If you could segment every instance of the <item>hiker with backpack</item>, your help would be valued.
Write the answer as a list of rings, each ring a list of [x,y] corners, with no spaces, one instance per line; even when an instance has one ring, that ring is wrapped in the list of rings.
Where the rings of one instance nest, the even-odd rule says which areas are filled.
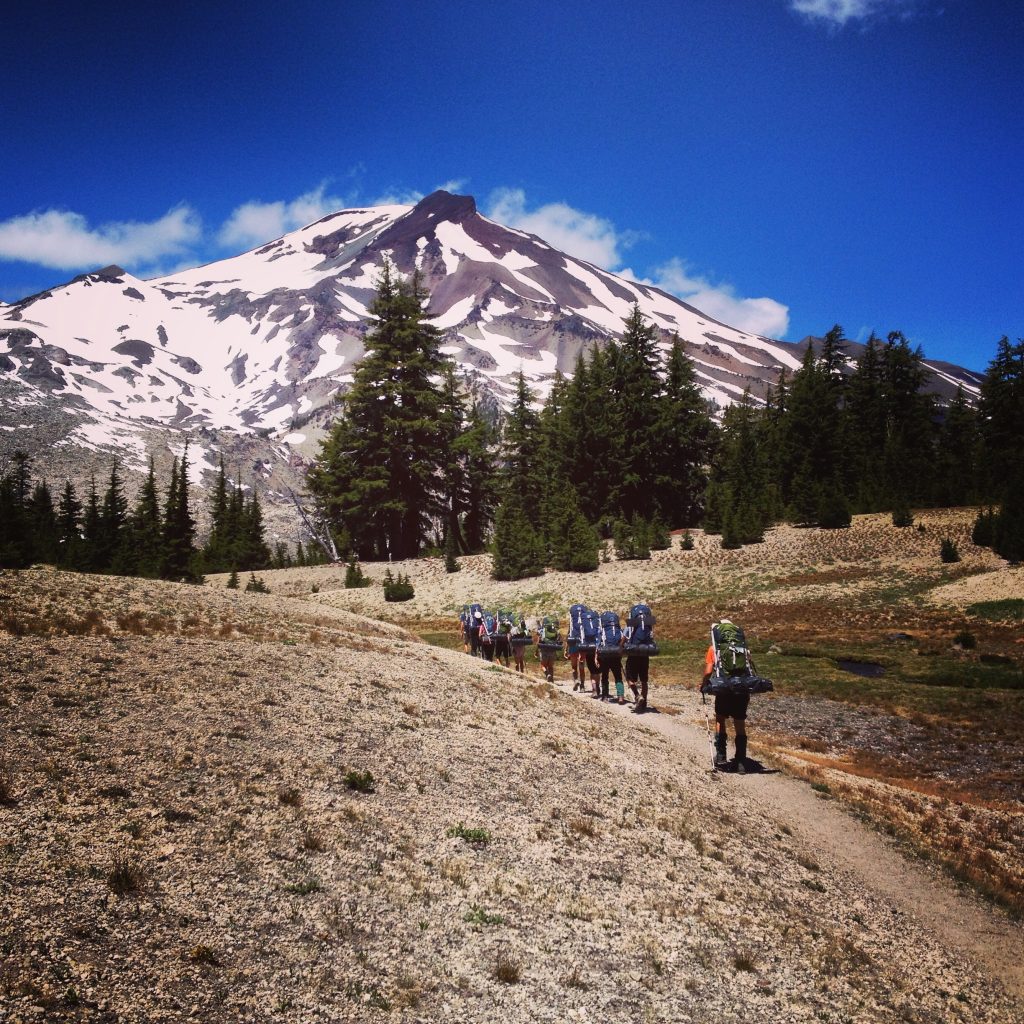
[[[600,614],[600,628],[596,652],[598,665],[600,666],[600,686],[592,695],[593,699],[610,700],[609,683],[609,673],[615,677],[616,698],[619,704],[625,704],[625,692],[622,673],[622,650],[623,638],[618,614],[612,611],[605,611]]]
[[[596,613],[583,604],[574,604],[569,610],[569,628],[567,638],[565,660],[570,660],[573,672],[573,691],[584,692],[586,673],[589,672],[593,689],[596,693],[598,672],[595,655],[599,630],[599,618]]]
[[[497,626],[494,641],[494,659],[506,667],[510,666],[511,649],[510,638],[513,625],[513,613],[502,608],[497,613]]]
[[[481,654],[486,661],[494,662],[496,627],[496,622],[494,614],[484,610],[480,616],[478,634]]]
[[[533,642],[524,617],[521,615],[513,616],[513,626],[509,637],[509,641],[514,659],[516,672],[525,673],[525,648]]]
[[[464,653],[469,654],[471,646],[472,618],[472,612],[469,605],[463,605],[462,609],[459,616],[459,633],[463,642],[464,649]]]
[[[648,708],[649,667],[649,658],[659,652],[654,639],[653,627],[656,621],[649,606],[641,602],[631,607],[624,637],[623,649],[626,655],[625,674],[634,702],[631,711],[635,713],[644,713]]]
[[[482,609],[480,605],[473,605],[471,608],[471,615],[468,630],[471,656],[476,657],[480,657],[480,628],[482,621]]]
[[[549,682],[554,682],[554,673],[555,659],[563,650],[563,643],[557,618],[550,616],[544,616],[538,627],[537,655],[540,660],[545,679]]]
[[[735,770],[742,774],[748,770],[746,720],[751,693],[767,692],[773,689],[773,683],[757,674],[742,628],[725,617],[720,622],[712,626],[711,643],[706,654],[704,674],[701,687],[701,695],[713,694],[715,715],[717,724],[713,745],[713,764],[716,769],[727,767],[727,719],[733,718],[735,731]]]

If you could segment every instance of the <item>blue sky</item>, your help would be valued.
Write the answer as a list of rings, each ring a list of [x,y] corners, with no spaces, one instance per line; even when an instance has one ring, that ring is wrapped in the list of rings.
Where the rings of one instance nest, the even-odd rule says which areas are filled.
[[[929,355],[983,370],[1002,334],[1024,335],[1024,88],[1019,66],[1024,24],[1019,3],[982,0],[678,0],[674,2],[366,2],[167,2],[157,5],[21,4],[3,19],[7,55],[0,70],[0,299],[8,301],[115,261],[143,277],[237,253],[341,206],[411,200],[442,186],[474,195],[481,210],[611,269],[657,283],[732,324],[794,341],[840,322],[853,339],[900,328]]]

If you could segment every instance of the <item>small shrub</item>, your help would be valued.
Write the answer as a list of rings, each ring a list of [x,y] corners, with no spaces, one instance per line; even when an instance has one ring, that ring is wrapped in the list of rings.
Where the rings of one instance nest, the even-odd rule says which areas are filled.
[[[975,637],[968,629],[963,629],[955,635],[953,643],[965,650],[974,649],[977,642]]]
[[[402,602],[414,598],[414,589],[409,577],[399,574],[397,578],[393,577],[389,568],[385,575],[383,583],[385,602]]]
[[[0,806],[9,806],[15,803],[14,790],[14,779],[13,774],[6,759],[0,760]]]
[[[326,846],[322,833],[308,827],[303,827],[301,843],[303,849],[310,852],[322,852]]]
[[[504,950],[499,950],[495,960],[494,977],[503,984],[517,984],[521,979],[522,971],[520,962],[511,954]]]
[[[343,778],[343,782],[348,789],[358,792],[367,793],[371,793],[375,791],[375,780],[373,774],[369,771],[348,770]]]
[[[266,594],[270,593],[269,589],[262,578],[257,578],[254,573],[250,573],[250,577],[245,586],[245,591],[250,592]]]
[[[310,877],[298,882],[289,884],[285,887],[285,891],[297,895],[306,895],[319,892],[323,889],[322,883],[314,877]]]
[[[279,802],[284,805],[297,808],[301,806],[303,802],[303,798],[301,793],[296,787],[280,787],[277,793]]]
[[[742,953],[737,953],[733,959],[733,964],[735,969],[740,972],[753,972],[755,968],[754,959],[752,956]]]
[[[239,581],[238,574],[236,569],[232,569],[230,576],[226,584],[226,589],[239,589]]]
[[[476,845],[484,845],[491,841],[491,834],[486,828],[468,828],[462,823],[450,828],[447,833],[449,837],[458,837],[471,844]]]
[[[372,581],[365,575],[353,555],[348,564],[347,564],[344,583],[345,589],[359,589],[369,587]]]
[[[505,919],[501,915],[491,914],[481,907],[474,905],[470,910],[465,913],[463,919],[466,923],[481,925],[499,925],[504,923]]]
[[[959,562],[961,559],[957,546],[949,537],[943,539],[941,543],[940,554],[941,561],[948,564]]]
[[[111,890],[120,896],[138,892],[143,888],[145,881],[145,872],[140,860],[135,856],[130,854],[116,855],[107,876],[107,882]]]
[[[690,532],[687,529],[682,538],[681,545],[681,549],[685,551],[690,551],[694,549],[694,540]]]
[[[191,949],[189,955],[189,959],[193,962],[213,966],[220,966],[220,961],[212,947],[201,942]]]
[[[901,528],[906,528],[912,526],[914,522],[913,515],[907,506],[901,503],[894,508],[892,512],[892,523],[894,527]]]

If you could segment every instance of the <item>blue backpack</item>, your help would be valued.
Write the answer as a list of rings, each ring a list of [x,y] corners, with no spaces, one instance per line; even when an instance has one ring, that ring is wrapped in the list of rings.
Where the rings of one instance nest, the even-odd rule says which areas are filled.
[[[618,614],[612,611],[605,611],[600,614],[599,651],[614,648],[617,652],[620,648],[622,634]]]
[[[588,608],[586,608],[582,616],[582,640],[579,647],[592,649],[597,646],[600,638],[600,618],[596,612]]]
[[[483,612],[482,621],[486,638],[482,637],[486,642],[490,642],[493,638],[496,632],[496,620],[493,612]]]
[[[567,635],[568,640],[578,645],[583,640],[583,632],[582,615],[587,611],[587,607],[583,604],[573,604],[569,610],[569,623]]]
[[[653,643],[652,627],[656,621],[649,606],[645,604],[636,604],[630,610],[627,624],[631,627],[631,632],[628,646],[647,646]]]

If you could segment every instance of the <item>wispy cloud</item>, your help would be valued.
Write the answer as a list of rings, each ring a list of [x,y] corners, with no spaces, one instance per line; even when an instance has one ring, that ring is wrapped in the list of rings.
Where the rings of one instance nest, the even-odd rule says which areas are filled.
[[[327,195],[325,183],[295,199],[267,202],[253,200],[243,204],[235,209],[218,233],[218,242],[225,247],[250,247],[263,244],[279,237],[289,231],[302,227],[346,206],[346,200],[340,197]]]
[[[770,297],[747,298],[737,295],[734,287],[727,283],[713,283],[706,278],[693,273],[681,259],[674,258],[655,269],[649,278],[640,278],[628,269],[620,273],[639,282],[652,285],[677,296],[714,319],[748,333],[777,338],[783,338],[789,327],[789,308]]]
[[[0,222],[0,260],[22,261],[60,270],[74,270],[116,263],[135,269],[153,266],[161,261],[184,256],[201,239],[202,227],[198,213],[183,204],[152,222],[112,222],[91,228],[85,217],[72,211],[56,210],[37,211]]]
[[[790,9],[812,21],[834,28],[841,28],[852,22],[858,22],[863,25],[886,18],[907,18],[913,16],[919,9],[924,0],[789,0]]]
[[[564,203],[549,203],[533,209],[528,208],[525,193],[522,189],[504,188],[495,191],[489,199],[487,217],[508,226],[537,235],[559,250],[592,263],[604,269],[612,270],[621,265],[622,251],[635,242],[637,236],[635,232],[621,231],[605,218],[576,209]]]

